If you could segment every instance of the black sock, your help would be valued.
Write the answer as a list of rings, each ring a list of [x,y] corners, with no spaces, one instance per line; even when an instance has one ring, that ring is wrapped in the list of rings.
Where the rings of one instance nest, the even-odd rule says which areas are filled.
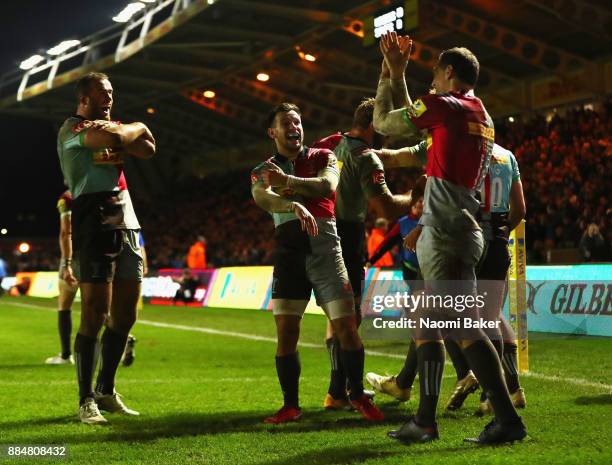
[[[445,357],[444,345],[440,342],[435,341],[433,342],[427,342],[419,346],[417,350],[419,376],[420,380],[420,394],[419,405],[415,420],[421,426],[434,426],[437,406],[444,367]]]
[[[340,344],[338,338],[328,338],[326,343],[329,353],[331,365],[330,382],[328,392],[334,399],[344,399],[346,396],[346,375],[342,363],[340,355]]]
[[[71,311],[70,309],[58,310],[58,323],[59,333],[61,345],[61,358],[67,359],[71,354],[70,342],[71,338],[72,324]]]
[[[82,335],[77,333],[74,346],[75,358],[79,388],[79,392],[80,402],[82,403],[86,397],[93,397],[92,384],[95,357],[96,339]]]
[[[457,380],[461,380],[467,376],[470,369],[469,365],[458,343],[454,340],[449,338],[444,341],[445,346],[453,365],[456,371],[457,376]]]
[[[504,343],[502,339],[496,339],[492,338],[489,336],[492,344],[498,356],[502,362],[502,366],[503,364]],[[485,390],[483,390],[485,389],[481,390],[480,398],[480,402],[484,402],[487,398]]]
[[[284,406],[299,408],[299,380],[301,372],[301,367],[299,353],[295,351],[295,353],[282,356],[276,356],[276,365],[277,373],[284,399]]]
[[[490,339],[493,346],[501,362],[503,361],[504,345],[504,344],[503,340],[499,339]]]
[[[505,374],[505,378],[509,392],[512,393],[516,392],[520,387],[518,372],[517,353],[518,348],[516,344],[512,343],[506,342],[504,346],[504,352],[502,362]]]
[[[396,384],[402,389],[412,388],[415,379],[418,367],[416,345],[414,341],[415,340],[411,340],[407,355],[402,369],[396,378]]]
[[[350,400],[359,400],[363,395],[363,381],[364,363],[365,355],[363,345],[360,349],[354,350],[346,350],[340,349],[341,358],[343,363],[350,390]]]
[[[465,356],[477,379],[490,402],[494,411],[496,420],[502,423],[513,422],[519,418],[510,400],[507,387],[503,377],[501,365],[500,361],[490,340],[488,338],[483,340],[477,340],[464,350]]]
[[[114,394],[115,375],[124,352],[128,336],[128,334],[122,334],[106,326],[106,328],[101,339],[101,352],[100,350],[101,365],[98,374],[96,385],[96,391],[105,394]]]

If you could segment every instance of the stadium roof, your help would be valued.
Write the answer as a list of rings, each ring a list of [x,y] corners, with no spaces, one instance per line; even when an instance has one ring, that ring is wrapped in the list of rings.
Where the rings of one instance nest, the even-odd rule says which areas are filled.
[[[154,130],[164,160],[141,167],[149,183],[158,184],[181,168],[200,173],[261,159],[268,148],[263,130],[265,117],[270,107],[283,100],[294,101],[302,107],[307,141],[332,130],[347,128],[357,101],[374,94],[381,60],[377,45],[364,46],[364,37],[372,36],[372,17],[394,11],[408,28],[418,7],[418,27],[411,33],[416,43],[407,77],[412,95],[426,93],[430,82],[432,65],[441,50],[458,45],[472,48],[482,64],[478,91],[494,117],[523,113],[533,109],[550,107],[567,101],[594,98],[610,92],[612,80],[612,21],[608,1],[560,0],[444,0],[370,1],[320,0],[159,0],[125,24],[118,24],[82,40],[80,45],[28,72],[17,70],[0,79],[0,113],[33,116],[60,122],[75,108],[72,82],[91,69],[107,71],[117,94],[113,115],[122,120],[144,120]],[[269,80],[262,83],[255,78],[258,73],[267,73]],[[213,99],[203,96],[205,90],[214,91]]]

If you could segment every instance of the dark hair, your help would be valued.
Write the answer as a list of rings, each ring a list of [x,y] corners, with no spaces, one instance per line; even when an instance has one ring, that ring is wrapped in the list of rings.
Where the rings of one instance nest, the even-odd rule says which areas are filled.
[[[295,111],[299,115],[301,116],[301,112],[298,106],[294,104],[286,102],[283,102],[274,107],[270,112],[267,119],[268,128],[272,126],[274,122],[275,118],[278,113],[287,113],[291,111]]]
[[[359,104],[354,113],[353,120],[353,127],[358,127],[362,129],[366,129],[372,124],[374,111],[375,99],[373,98],[364,98]]]
[[[103,73],[99,72],[90,72],[83,76],[76,82],[75,89],[76,94],[79,99],[83,96],[87,95],[90,89],[91,83],[98,81],[107,80],[109,79],[107,75]]]
[[[451,65],[458,79],[471,87],[475,87],[479,74],[479,62],[475,55],[468,49],[464,47],[455,47],[444,51],[439,55],[439,63],[440,67],[444,68],[449,65]]]

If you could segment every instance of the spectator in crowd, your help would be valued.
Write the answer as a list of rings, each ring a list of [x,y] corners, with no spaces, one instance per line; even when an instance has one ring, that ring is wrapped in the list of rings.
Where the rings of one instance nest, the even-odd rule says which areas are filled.
[[[189,269],[201,269],[206,268],[206,241],[205,236],[199,235],[195,243],[191,245],[187,257],[187,265]]]
[[[195,297],[195,293],[198,286],[199,282],[198,278],[194,276],[189,268],[185,268],[180,278],[173,278],[173,280],[180,284],[180,288],[177,290],[173,300],[173,304],[176,305],[177,301],[183,302],[184,304],[193,302]]]
[[[371,231],[367,244],[368,256],[373,256],[383,241],[388,231],[388,220],[384,218],[378,218],[375,223],[375,227]],[[389,267],[393,266],[394,262],[390,252],[386,252],[380,259],[372,265],[376,267]]]
[[[605,246],[612,242],[612,231],[610,225],[612,214],[609,203],[609,174],[612,170],[612,145],[609,138],[612,128],[610,116],[612,106],[609,100],[599,112],[586,108],[569,110],[563,115],[557,113],[547,119],[543,115],[535,116],[531,121],[496,124],[496,136],[501,144],[514,152],[521,166],[526,167],[523,180],[528,208],[526,235],[529,263],[544,262],[551,249],[566,248],[577,249],[589,224],[594,223],[598,227]],[[603,259],[611,259],[607,250]]]
[[[600,233],[598,225],[594,223],[588,224],[588,226],[580,241],[580,249],[581,257],[584,261],[591,262],[589,261],[598,262],[603,261],[609,258],[607,252],[604,238]]]

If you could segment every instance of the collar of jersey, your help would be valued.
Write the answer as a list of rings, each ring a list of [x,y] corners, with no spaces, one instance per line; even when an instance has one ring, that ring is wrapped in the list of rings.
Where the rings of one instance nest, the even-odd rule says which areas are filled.
[[[359,137],[355,137],[350,135],[347,133],[343,133],[343,136],[347,137],[345,138],[356,140],[361,142],[365,145],[369,147],[369,144],[363,139]]]
[[[288,157],[282,155],[277,152],[276,151],[273,157],[274,160],[277,160],[282,163],[288,161]],[[303,158],[307,155],[308,147],[304,145],[303,148],[302,152],[300,153],[296,159]]]

